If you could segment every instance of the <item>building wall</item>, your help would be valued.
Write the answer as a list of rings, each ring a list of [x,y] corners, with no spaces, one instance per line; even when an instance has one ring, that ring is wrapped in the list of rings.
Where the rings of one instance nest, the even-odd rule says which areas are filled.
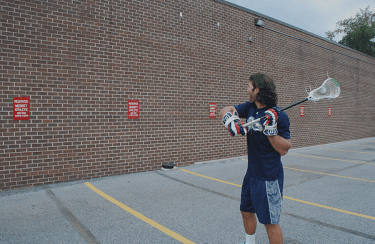
[[[304,103],[306,116],[300,117],[300,106],[287,110],[291,122],[292,144],[294,148],[375,136],[374,125],[374,109],[375,59],[323,39],[273,19],[222,1],[215,0],[110,0],[84,0],[80,1],[34,0],[28,1],[0,0],[1,23],[0,32],[0,122],[0,189],[7,189],[160,169],[162,164],[172,162],[178,167],[204,161],[247,155],[245,137],[230,137],[218,118],[209,118],[209,102],[217,103],[218,112],[225,106],[237,104],[247,101],[246,89],[250,73],[259,72],[269,74],[276,82],[279,98],[279,106],[283,107],[306,97],[305,88],[317,88],[329,76],[335,78],[341,86],[341,95],[338,99]],[[30,101],[30,120],[13,120],[13,97],[28,97]],[[128,100],[139,100],[139,119],[128,119]],[[266,19],[265,28],[254,26],[254,18],[260,16]],[[328,107],[332,107],[332,116],[328,117]],[[293,36],[306,41],[298,40],[289,36]],[[283,35],[272,30],[290,35]]]

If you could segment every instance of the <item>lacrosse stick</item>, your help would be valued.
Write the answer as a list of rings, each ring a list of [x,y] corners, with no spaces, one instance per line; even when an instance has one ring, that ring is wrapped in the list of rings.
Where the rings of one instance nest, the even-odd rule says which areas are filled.
[[[295,106],[306,101],[317,101],[325,98],[329,99],[333,99],[338,97],[340,94],[340,88],[338,83],[335,79],[331,78],[329,78],[325,80],[321,86],[309,92],[307,97],[293,104],[283,108],[279,111],[283,111]],[[247,123],[243,125],[243,127],[247,127],[260,121],[265,118],[267,117],[265,116],[262,117]]]

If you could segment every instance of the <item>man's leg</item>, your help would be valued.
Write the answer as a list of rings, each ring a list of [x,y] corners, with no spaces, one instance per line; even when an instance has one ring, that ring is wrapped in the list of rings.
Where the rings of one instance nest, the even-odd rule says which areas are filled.
[[[257,221],[255,213],[247,212],[245,212],[241,211],[242,216],[245,230],[246,234],[250,235],[254,235],[255,234],[257,225]]]
[[[265,227],[267,231],[269,239],[270,244],[282,244],[283,242],[283,234],[281,229],[279,225],[280,224],[265,224]]]

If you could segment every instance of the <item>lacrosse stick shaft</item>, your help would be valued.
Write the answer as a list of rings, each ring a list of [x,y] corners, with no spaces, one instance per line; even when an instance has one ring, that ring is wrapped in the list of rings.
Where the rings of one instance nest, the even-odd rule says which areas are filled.
[[[304,98],[306,99],[303,99],[293,104],[283,108],[283,109],[280,110],[283,111],[295,106],[306,101],[308,101],[308,98]]]
[[[267,116],[263,116],[263,117],[257,119],[247,123],[243,125],[243,127],[247,127],[258,122],[266,117]]]
[[[308,101],[308,98],[304,98],[306,99],[303,99],[293,104],[288,106],[281,109],[280,111],[283,111],[295,106],[306,101]],[[263,119],[267,117],[265,116],[262,117],[247,123],[243,125],[243,127],[247,127],[253,124],[257,123]]]

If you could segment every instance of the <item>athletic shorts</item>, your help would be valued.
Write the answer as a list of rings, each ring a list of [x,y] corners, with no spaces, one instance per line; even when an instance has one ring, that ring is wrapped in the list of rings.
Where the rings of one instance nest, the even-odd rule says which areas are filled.
[[[273,181],[266,181],[247,176],[244,178],[241,195],[241,201],[240,210],[243,212],[249,212],[256,213],[258,219],[261,224],[279,224],[281,209],[283,189],[283,178]]]

